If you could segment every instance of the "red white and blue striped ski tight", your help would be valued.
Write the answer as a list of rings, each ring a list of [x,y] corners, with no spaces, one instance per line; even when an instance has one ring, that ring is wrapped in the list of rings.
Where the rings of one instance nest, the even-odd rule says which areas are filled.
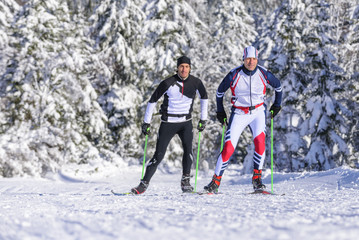
[[[234,151],[240,137],[245,127],[249,126],[253,136],[254,140],[255,150],[253,158],[254,169],[262,169],[265,157],[265,112],[264,107],[260,107],[262,108],[257,109],[250,114],[237,114],[232,112],[227,130],[226,132],[224,148],[218,158],[215,170],[215,174],[218,176],[222,176],[224,171],[227,167],[229,163],[229,160]]]

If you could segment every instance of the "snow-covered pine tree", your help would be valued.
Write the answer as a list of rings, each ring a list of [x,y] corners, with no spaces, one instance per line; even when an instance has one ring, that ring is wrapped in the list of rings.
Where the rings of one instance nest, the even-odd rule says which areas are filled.
[[[143,7],[143,11],[146,15],[146,20],[143,25],[142,37],[143,47],[139,49],[138,56],[142,66],[142,70],[143,78],[157,84],[166,77],[172,75],[176,69],[176,59],[182,55],[186,55],[192,59],[192,68],[196,68],[198,62],[195,55],[191,53],[199,41],[204,39],[199,39],[206,26],[198,17],[190,5],[186,1],[164,0],[148,0]]]
[[[352,99],[352,105],[349,106],[350,109],[353,109],[354,113],[353,118],[357,120],[351,125],[351,133],[350,142],[353,143],[353,155],[349,159],[350,165],[359,168],[359,106],[359,63],[358,65],[359,57],[359,4],[358,0],[356,2],[357,4],[352,5],[349,12],[351,16],[350,20],[348,41],[351,47],[351,51],[353,58],[350,58],[349,54],[348,59],[353,66],[353,70],[349,69],[349,72],[352,72],[352,74],[349,86],[351,94],[350,99]]]
[[[70,10],[71,14],[78,14],[88,16],[86,17],[91,16],[91,15],[96,7],[99,5],[102,0],[69,0],[67,1],[69,10]]]
[[[55,171],[64,164],[75,163],[94,163],[100,159],[100,151],[95,145],[107,134],[105,124],[107,119],[97,101],[97,95],[87,77],[88,67],[88,58],[91,54],[88,41],[82,34],[82,29],[81,21],[77,24],[71,21],[66,1],[46,1],[32,0],[27,3],[14,20],[14,33],[18,40],[14,46],[16,48],[15,65],[9,67],[6,95],[2,99],[1,112],[3,112],[4,122],[1,127],[3,133],[0,137],[1,149],[2,175],[7,177],[27,174],[36,176],[45,174],[49,171]]]
[[[143,81],[142,86],[147,88],[142,91],[143,97],[143,101],[146,105],[153,91],[158,85],[160,81],[174,74],[176,70],[176,59],[182,55],[186,55],[192,59],[192,72],[195,76],[199,76],[195,72],[198,67],[199,61],[197,60],[200,56],[195,55],[195,49],[198,49],[198,44],[202,41],[206,26],[198,17],[188,2],[184,1],[166,0],[149,0],[144,3],[142,10],[145,14],[146,18],[143,23],[140,38],[140,42],[137,43],[140,47],[136,49],[137,57],[141,67],[139,73],[139,78]],[[175,137],[171,142],[168,148],[166,158],[173,162],[177,166],[181,166],[182,152],[181,144],[179,138]],[[159,116],[154,115],[151,124],[152,134],[149,140],[149,146],[148,151],[150,157],[154,151],[156,137],[153,137],[158,130],[160,122]],[[199,114],[196,109],[193,114],[195,127],[198,121]],[[140,121],[143,121],[144,106],[141,110]],[[160,100],[157,105],[157,110],[162,102]],[[195,108],[199,107],[199,103],[195,103]]]
[[[3,93],[6,87],[4,86],[6,79],[6,74],[7,66],[12,64],[12,59],[14,54],[14,50],[10,43],[16,42],[13,32],[12,22],[16,13],[19,9],[19,5],[15,4],[10,0],[0,0],[0,58],[0,93]]]
[[[276,119],[275,124],[276,133],[275,148],[276,164],[279,169],[293,170],[310,169],[325,170],[343,163],[350,153],[347,145],[348,135],[348,123],[344,119],[340,111],[340,105],[334,94],[337,91],[341,91],[340,86],[347,76],[342,71],[332,53],[333,47],[338,47],[336,42],[331,35],[335,25],[328,20],[330,15],[330,5],[325,0],[318,3],[313,3],[302,0],[291,0],[283,3],[276,13],[272,15],[270,20],[266,27],[268,28],[264,38],[260,42],[260,47],[267,57],[268,65],[283,83],[284,97],[283,110]]]
[[[260,20],[261,23],[264,19],[263,16],[269,16],[277,7],[281,5],[282,1],[278,0],[267,0],[257,1],[245,0],[241,0],[245,7],[248,11],[248,13],[252,15],[256,20]]]
[[[92,74],[91,81],[100,95],[99,101],[109,120],[108,128],[110,129],[113,140],[109,143],[112,144],[112,150],[124,158],[128,161],[132,159],[140,159],[143,153],[140,126],[142,121],[141,116],[144,105],[142,98],[147,87],[140,75],[140,63],[136,56],[138,49],[142,47],[141,38],[142,27],[145,16],[141,9],[142,1],[136,0],[137,1],[123,0],[119,1],[113,0],[106,0],[101,2],[94,12],[90,19],[91,23],[90,36],[94,39],[95,43],[94,48],[96,52],[93,57],[94,72]]]
[[[333,49],[333,53],[336,58],[339,65],[344,71],[348,77],[346,80],[341,83],[340,89],[345,91],[339,91],[334,93],[336,98],[341,105],[340,110],[348,125],[348,134],[347,143],[350,150],[350,155],[345,160],[345,164],[354,167],[359,167],[359,121],[357,120],[359,116],[359,108],[358,104],[359,100],[359,68],[358,64],[359,54],[359,1],[352,1],[346,0],[342,1],[336,0],[331,0],[331,6],[330,21],[337,25],[333,30],[333,36],[339,44],[338,47]]]

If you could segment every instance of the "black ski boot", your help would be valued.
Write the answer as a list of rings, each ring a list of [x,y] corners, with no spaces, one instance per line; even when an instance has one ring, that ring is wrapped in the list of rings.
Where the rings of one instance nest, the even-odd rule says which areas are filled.
[[[253,187],[255,192],[259,191],[259,192],[264,190],[266,187],[262,182],[261,176],[262,172],[262,170],[260,170],[254,169],[252,180]]]
[[[217,176],[215,173],[211,181],[208,185],[204,187],[204,190],[209,193],[217,193],[218,191],[218,190],[222,176]]]
[[[182,176],[181,181],[181,188],[184,193],[186,193],[193,192],[194,188],[190,185],[190,174],[186,174]]]
[[[141,194],[145,192],[149,184],[149,183],[145,181],[141,181],[139,185],[138,186],[131,189],[131,192],[134,194]]]

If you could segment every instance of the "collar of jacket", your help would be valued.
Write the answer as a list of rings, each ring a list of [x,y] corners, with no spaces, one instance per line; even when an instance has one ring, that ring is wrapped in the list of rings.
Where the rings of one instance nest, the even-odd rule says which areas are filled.
[[[246,75],[250,76],[255,75],[253,74],[257,71],[258,65],[256,67],[253,71],[251,71],[245,68],[244,64],[243,67],[243,71]]]
[[[178,81],[182,82],[186,80],[190,77],[190,73],[188,76],[188,77],[183,79],[177,72]]]

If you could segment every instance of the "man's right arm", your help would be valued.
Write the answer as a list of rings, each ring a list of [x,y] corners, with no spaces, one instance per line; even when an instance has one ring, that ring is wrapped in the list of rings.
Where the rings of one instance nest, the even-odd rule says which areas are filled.
[[[232,81],[233,73],[231,72],[226,75],[226,76],[222,81],[219,86],[217,90],[216,96],[217,108],[217,112],[225,112],[223,104],[223,100],[225,93],[230,87]]]
[[[167,90],[168,89],[168,85],[166,80],[165,80],[163,81],[162,81],[153,93],[147,105],[147,106],[144,119],[144,123],[146,123],[150,124],[152,118],[153,112],[154,114],[156,104],[157,102],[163,95]]]

